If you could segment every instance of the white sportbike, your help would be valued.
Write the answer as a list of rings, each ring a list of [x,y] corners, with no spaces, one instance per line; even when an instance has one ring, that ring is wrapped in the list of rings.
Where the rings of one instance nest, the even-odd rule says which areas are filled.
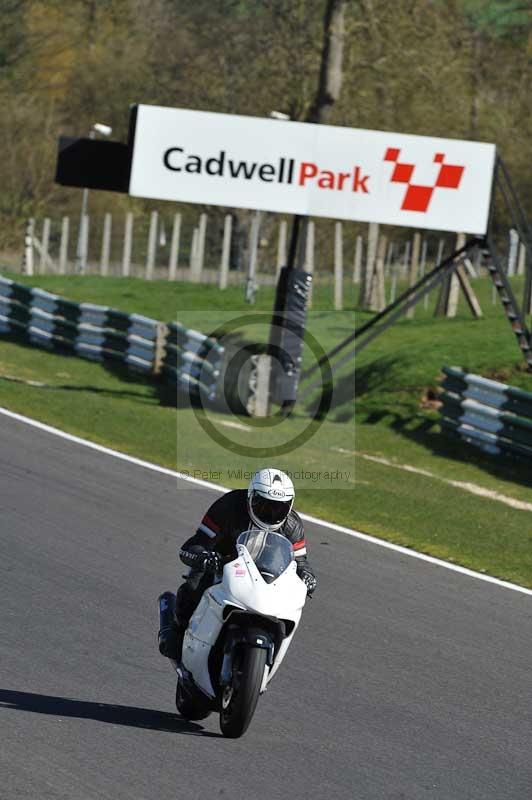
[[[241,533],[236,542],[237,558],[227,563],[213,585],[206,589],[184,635],[181,663],[173,662],[177,674],[176,705],[180,714],[190,720],[204,719],[212,711],[219,711],[221,731],[225,737],[238,738],[245,732],[252,718],[260,695],[264,692],[281,664],[298,626],[306,599],[306,586],[296,573],[296,564],[292,547],[287,538],[275,532],[253,529]]]

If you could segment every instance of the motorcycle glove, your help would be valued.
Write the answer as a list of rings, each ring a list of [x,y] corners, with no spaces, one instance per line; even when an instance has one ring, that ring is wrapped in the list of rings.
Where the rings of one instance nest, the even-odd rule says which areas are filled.
[[[203,571],[215,574],[221,570],[222,566],[222,558],[218,553],[214,552],[208,552],[210,553],[205,553],[203,561]]]
[[[307,588],[307,595],[311,596],[315,590],[317,585],[317,581],[315,577],[311,572],[305,572],[300,576]]]

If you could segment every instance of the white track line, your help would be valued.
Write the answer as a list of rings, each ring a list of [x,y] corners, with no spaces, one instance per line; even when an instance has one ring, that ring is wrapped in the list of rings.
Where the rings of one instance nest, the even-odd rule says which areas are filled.
[[[232,421],[220,421],[219,424],[226,427],[244,431],[246,432],[250,432],[254,429],[250,426],[246,425],[236,422]]]
[[[369,461],[400,470],[417,474],[445,483],[453,487],[470,493],[479,496],[503,503],[508,506],[518,510],[528,511],[532,511],[532,503],[516,499],[478,485],[471,482],[460,481],[444,478],[427,470],[405,464],[394,462],[382,457],[372,455],[357,451],[351,451],[339,447],[335,447],[331,450],[343,454],[361,458]]]
[[[376,545],[432,564],[473,578],[521,593],[532,596],[532,590],[506,581],[471,570],[419,552],[340,525],[328,522],[306,514],[299,514],[303,519],[318,525]],[[151,462],[145,461],[95,443],[11,411],[0,407],[0,414],[77,444],[147,469],[207,488],[222,493],[230,491],[230,489],[165,468]]]

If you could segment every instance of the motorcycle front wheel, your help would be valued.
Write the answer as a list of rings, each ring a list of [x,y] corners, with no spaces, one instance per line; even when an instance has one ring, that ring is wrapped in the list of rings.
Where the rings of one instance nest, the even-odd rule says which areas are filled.
[[[242,736],[251,722],[258,700],[266,663],[267,651],[261,648],[245,647],[234,666],[231,685],[225,688],[222,697],[222,707],[220,713],[220,728],[224,736],[228,738],[238,738]]]

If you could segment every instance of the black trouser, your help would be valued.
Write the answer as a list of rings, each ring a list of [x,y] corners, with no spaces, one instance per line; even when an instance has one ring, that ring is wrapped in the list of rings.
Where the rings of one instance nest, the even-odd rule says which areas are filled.
[[[186,630],[191,617],[197,607],[206,588],[212,585],[212,576],[201,572],[192,572],[178,588],[176,594],[176,619],[179,628]]]

